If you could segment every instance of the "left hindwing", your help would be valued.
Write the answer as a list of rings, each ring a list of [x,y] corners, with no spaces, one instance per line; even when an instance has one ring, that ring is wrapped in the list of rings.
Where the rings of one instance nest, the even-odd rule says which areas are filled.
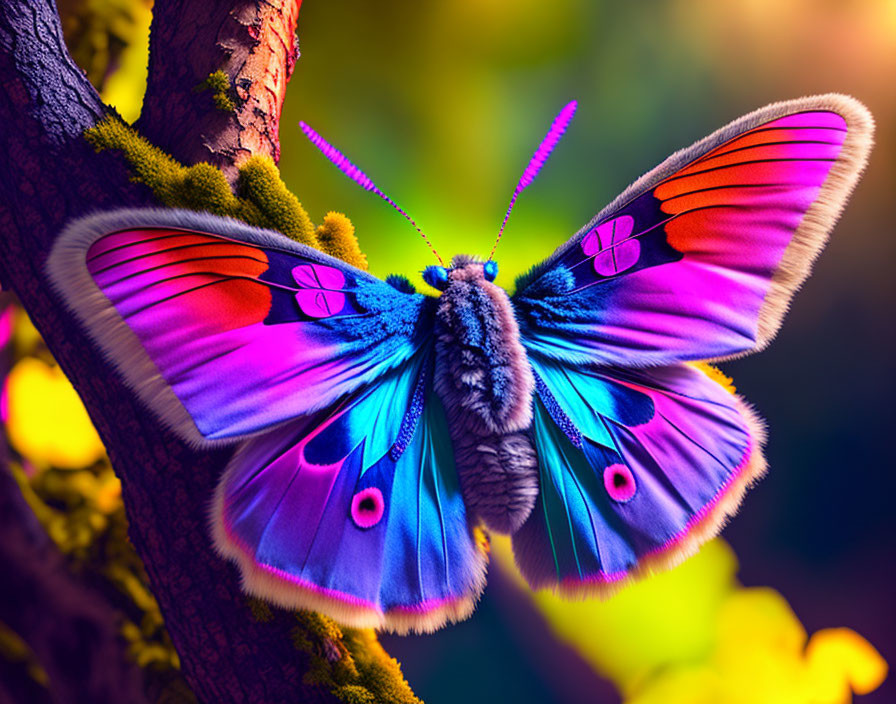
[[[582,230],[519,282],[513,300],[526,348],[548,357],[582,363],[644,366],[735,357],[763,347],[775,334],[795,289],[802,283],[860,174],[870,149],[873,122],[863,105],[845,96],[827,95],[771,105],[742,118],[672,157],[637,181]]]
[[[442,404],[432,391],[431,348],[333,408],[250,441],[235,456],[219,484],[212,514],[213,533],[217,549],[239,565],[247,591],[288,608],[305,608],[324,612],[346,625],[404,631],[429,631],[469,615],[485,583],[485,556],[470,527],[460,492]]]

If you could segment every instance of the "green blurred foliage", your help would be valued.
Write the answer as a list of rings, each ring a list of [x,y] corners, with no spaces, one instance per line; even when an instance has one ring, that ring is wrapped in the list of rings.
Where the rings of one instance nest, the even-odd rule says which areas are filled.
[[[132,122],[138,116],[146,79],[149,29],[151,17],[152,0],[58,0],[57,5],[59,11],[66,43],[75,62],[86,71],[87,77],[97,89],[102,90],[104,99],[115,106],[124,119]]]
[[[414,217],[446,260],[458,252],[488,254],[517,179],[553,116],[571,97],[579,100],[579,111],[569,131],[536,182],[520,199],[495,258],[501,266],[498,283],[511,288],[514,279],[575,232],[629,183],[669,155],[743,113],[772,101],[816,92],[843,91],[865,100],[880,123],[891,120],[896,104],[889,78],[896,69],[896,3],[865,0],[846,2],[743,0],[715,3],[704,0],[648,0],[631,4],[604,0],[469,0],[420,3],[402,0],[380,3],[346,0],[337,4],[307,1],[301,10],[299,31],[302,55],[289,86],[281,127],[283,177],[313,213],[337,206],[351,217],[374,274],[414,274],[435,261],[413,229],[383,203],[358,188],[325,161],[304,138],[296,125],[303,119],[344,152]],[[863,260],[859,250],[843,251],[846,264]],[[874,243],[894,254],[892,242]],[[896,182],[891,166],[888,184]]]

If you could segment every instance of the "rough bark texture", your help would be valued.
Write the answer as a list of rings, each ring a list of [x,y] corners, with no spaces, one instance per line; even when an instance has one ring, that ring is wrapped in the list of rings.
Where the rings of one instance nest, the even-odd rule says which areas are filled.
[[[142,113],[136,127],[150,140],[183,163],[190,164],[205,161],[223,169],[231,180],[237,175],[233,166],[252,154],[265,154],[279,161],[279,120],[286,85],[298,55],[298,43],[294,35],[301,0],[281,0],[198,3],[194,0],[156,0],[153,12],[149,79]],[[209,76],[221,70],[228,79],[224,87],[208,85]]]
[[[52,0],[3,0],[0,4],[0,154],[0,268],[4,282],[16,291],[52,352],[81,395],[121,479],[132,542],[142,558],[174,644],[181,658],[183,674],[202,702],[335,702],[327,686],[302,682],[311,656],[294,647],[295,616],[277,610],[263,624],[256,619],[239,587],[236,570],[213,554],[206,526],[207,504],[229,452],[195,453],[161,428],[106,365],[48,286],[43,266],[55,235],[67,220],[92,210],[152,203],[149,190],[130,181],[122,159],[111,152],[96,153],[82,138],[83,131],[105,116],[107,109],[66,52]],[[142,123],[158,142],[188,162],[189,143],[202,141],[191,124],[198,114],[190,111],[192,77],[216,67],[213,61],[190,68],[193,44],[224,36],[201,29],[187,41],[172,23],[217,17],[217,33],[226,14],[218,3],[158,1],[154,45],[158,54],[151,63],[155,105]],[[275,120],[251,121],[257,134],[251,148],[276,150]],[[216,154],[225,155],[226,130],[221,129],[215,144]],[[243,14],[253,7],[262,15],[269,10],[253,3],[236,3]],[[172,119],[179,95],[183,111]]]
[[[34,516],[5,465],[5,448],[0,453],[0,562],[3,566],[2,598],[0,602],[0,620],[15,631],[28,645],[48,675],[48,687],[53,701],[75,704],[86,701],[97,704],[143,703],[147,701],[142,691],[142,677],[137,667],[126,659],[124,645],[118,634],[119,625],[107,603],[70,574],[63,557]],[[41,690],[22,691],[31,683],[25,682],[19,688],[19,701],[41,702]]]

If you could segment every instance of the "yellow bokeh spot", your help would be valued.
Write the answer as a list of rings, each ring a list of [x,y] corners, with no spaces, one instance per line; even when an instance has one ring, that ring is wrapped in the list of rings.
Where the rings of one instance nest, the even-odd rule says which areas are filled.
[[[13,332],[12,339],[15,356],[21,356],[32,353],[35,348],[42,343],[42,339],[39,333],[24,310],[18,307],[12,308],[13,324]]]
[[[139,116],[147,78],[147,68],[149,52],[149,30],[152,17],[152,3],[145,0],[129,3],[128,13],[122,13],[116,28],[120,33],[130,39],[121,52],[117,69],[106,77],[101,95],[105,103],[114,106],[125,121],[133,123]]]
[[[850,689],[858,694],[866,694],[878,688],[888,673],[888,664],[871,644],[849,628],[832,628],[819,631],[812,636],[806,649],[806,658],[811,681],[814,687],[814,700],[821,704],[838,704],[851,701]]]
[[[865,639],[849,629],[820,630],[807,642],[807,633],[785,599],[772,588],[742,588],[735,578],[737,563],[732,550],[720,538],[706,544],[698,554],[674,569],[629,586],[608,601],[565,601],[546,590],[532,594],[533,601],[559,639],[572,645],[598,673],[614,682],[628,704],[851,704],[853,693],[866,694],[880,686],[887,673],[887,663]],[[510,574],[519,587],[531,594],[515,567],[508,538],[492,537],[492,552],[499,567]]]
[[[723,600],[733,587],[737,563],[733,552],[725,542],[718,540],[709,543],[696,555],[677,568],[628,586],[608,600],[567,601],[546,590],[533,593],[533,599],[559,636],[573,644],[600,673],[611,678],[624,694],[631,693],[655,671],[672,663],[687,663],[705,658],[713,647],[715,622]],[[508,538],[492,535],[492,552],[501,566],[513,565]]]
[[[67,469],[86,467],[100,459],[104,453],[104,448],[76,392],[59,367],[34,358],[24,358],[14,366],[8,377],[4,391],[7,408],[7,431],[11,446],[38,467],[52,466]]]

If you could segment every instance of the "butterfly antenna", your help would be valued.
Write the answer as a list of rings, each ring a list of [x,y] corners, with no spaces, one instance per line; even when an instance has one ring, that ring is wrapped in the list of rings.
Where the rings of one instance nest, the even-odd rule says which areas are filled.
[[[373,181],[341,152],[329,143],[306,123],[302,121],[299,126],[311,142],[315,146],[338,168],[347,176],[367,190],[372,192],[384,200],[405,217],[417,231],[431,250],[441,265],[444,266],[444,262],[427,237],[413,219],[391,198],[375,185]]]
[[[495,242],[489,255],[488,260],[492,259],[505,228],[512,210],[517,199],[524,189],[532,183],[565,132],[575,113],[577,106],[577,101],[573,100],[566,105],[554,119],[546,135],[538,146],[524,171],[514,191]]]

